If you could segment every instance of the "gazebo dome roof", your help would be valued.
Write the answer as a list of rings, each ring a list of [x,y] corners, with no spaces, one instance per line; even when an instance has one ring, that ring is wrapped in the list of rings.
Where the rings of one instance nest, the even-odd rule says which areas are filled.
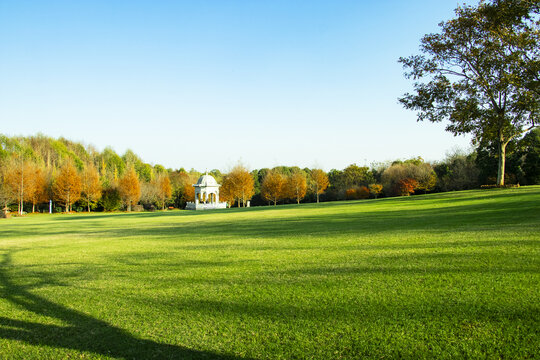
[[[196,186],[200,186],[198,187],[205,186],[218,186],[218,185],[216,181],[211,175],[205,174],[198,179]]]

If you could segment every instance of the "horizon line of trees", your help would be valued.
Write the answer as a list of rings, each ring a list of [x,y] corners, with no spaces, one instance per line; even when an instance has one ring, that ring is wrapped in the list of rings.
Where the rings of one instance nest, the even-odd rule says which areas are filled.
[[[51,203],[54,212],[89,211],[134,211],[165,209],[169,207],[184,208],[188,201],[194,201],[194,185],[202,174],[194,169],[187,171],[183,168],[175,170],[145,163],[130,149],[120,156],[110,146],[100,151],[91,146],[61,138],[56,139],[39,134],[26,137],[11,137],[0,135],[0,206],[18,212],[48,212]],[[230,206],[247,206],[248,201],[254,206],[293,203],[361,199],[472,189],[497,182],[498,152],[497,143],[483,142],[470,154],[456,152],[435,163],[429,163],[419,158],[373,164],[369,167],[352,164],[342,170],[333,169],[328,172],[318,169],[281,166],[250,170],[239,164],[225,174],[216,168],[209,172],[221,185],[219,198]],[[540,184],[540,129],[536,129],[508,144],[506,183],[526,185]]]

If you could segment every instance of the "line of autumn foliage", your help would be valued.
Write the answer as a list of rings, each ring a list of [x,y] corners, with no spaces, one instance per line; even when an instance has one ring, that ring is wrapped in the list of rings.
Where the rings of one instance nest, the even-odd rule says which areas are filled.
[[[25,211],[49,211],[49,200],[54,201],[54,212],[84,211],[151,210],[171,207],[184,208],[187,201],[194,201],[194,185],[201,173],[194,170],[175,170],[145,163],[131,150],[120,156],[111,147],[100,151],[93,147],[61,138],[56,139],[41,135],[26,137],[9,137],[0,135],[0,205],[21,214]],[[209,172],[221,184],[220,199],[228,202],[230,206],[245,206],[249,200],[252,205],[310,202],[371,198],[479,188],[481,184],[495,184],[497,172],[497,148],[495,144],[483,143],[471,154],[455,153],[447,156],[445,160],[435,163],[428,163],[419,158],[374,164],[370,167],[352,164],[342,170],[332,170],[327,173],[320,169],[279,166],[272,169],[266,168],[250,171],[239,164],[226,174],[216,169]],[[506,176],[507,183],[540,184],[540,128],[509,144],[508,170]]]

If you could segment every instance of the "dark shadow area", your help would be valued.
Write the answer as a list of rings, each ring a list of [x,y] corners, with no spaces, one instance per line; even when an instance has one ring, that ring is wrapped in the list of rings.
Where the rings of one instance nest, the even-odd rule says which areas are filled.
[[[203,351],[192,350],[184,347],[156,342],[151,340],[137,338],[126,331],[83,313],[52,302],[29,292],[26,286],[19,285],[10,280],[8,269],[12,266],[11,259],[11,253],[6,253],[0,265],[0,293],[2,298],[20,307],[26,311],[60,320],[68,325],[64,326],[50,325],[7,318],[0,315],[0,338],[21,341],[33,345],[69,349],[125,359],[224,359],[231,360],[240,358],[232,356]]]

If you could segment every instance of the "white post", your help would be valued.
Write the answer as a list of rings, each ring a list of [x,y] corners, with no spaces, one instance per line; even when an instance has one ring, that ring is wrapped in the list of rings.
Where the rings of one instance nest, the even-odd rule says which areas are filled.
[[[52,214],[52,200],[50,200],[49,203],[49,214]]]

